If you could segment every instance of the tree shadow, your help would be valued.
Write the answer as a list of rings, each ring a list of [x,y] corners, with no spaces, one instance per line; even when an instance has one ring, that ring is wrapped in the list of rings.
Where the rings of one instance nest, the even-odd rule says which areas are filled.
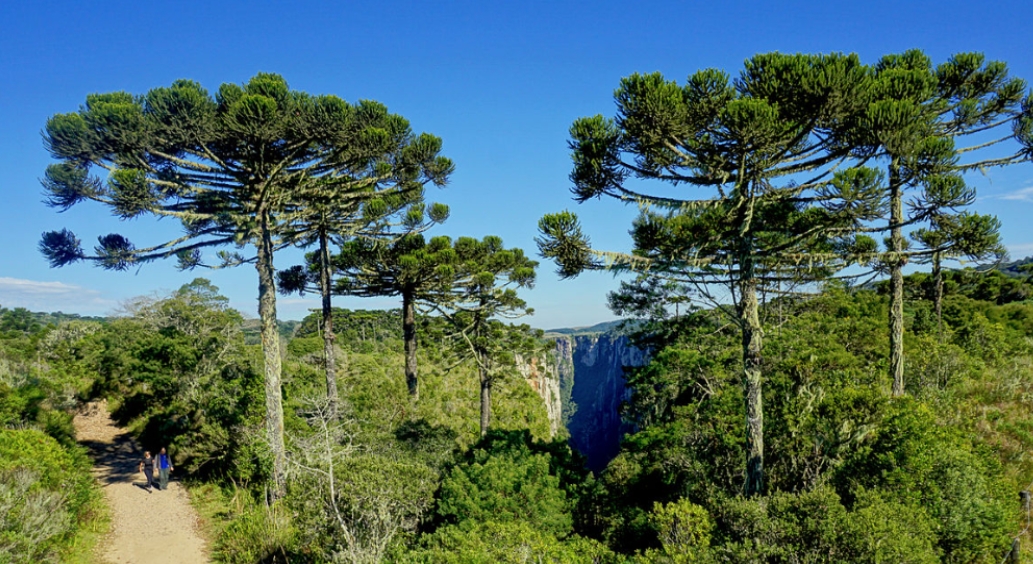
[[[86,440],[79,442],[89,451],[90,457],[94,460],[97,471],[97,479],[105,486],[118,482],[126,482],[130,481],[139,474],[139,464],[142,459],[143,454],[129,435],[123,432],[116,436],[111,443]]]

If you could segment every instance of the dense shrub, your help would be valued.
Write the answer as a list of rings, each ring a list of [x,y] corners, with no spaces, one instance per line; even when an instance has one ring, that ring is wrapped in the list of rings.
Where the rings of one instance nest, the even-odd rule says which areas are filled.
[[[744,456],[738,334],[713,311],[699,311],[679,320],[648,365],[629,374],[634,393],[624,413],[638,427],[600,478],[605,490],[596,503],[599,534],[614,548],[628,554],[640,551],[659,563],[679,561],[666,550],[654,507],[681,501],[702,508],[715,522],[709,550],[696,550],[694,559],[745,562],[987,562],[1001,559],[1019,528],[1017,494],[1033,477],[1025,452],[1033,447],[1033,373],[1030,369],[1033,352],[1033,304],[1014,302],[999,305],[956,293],[946,300],[941,332],[927,302],[908,302],[907,383],[912,399],[891,398],[886,373],[885,298],[877,293],[834,286],[807,300],[779,300],[764,311],[773,328],[764,338],[765,479],[768,495],[752,499],[740,498]]]
[[[618,557],[599,542],[575,536],[560,540],[527,521],[471,521],[466,527],[450,525],[424,537],[423,546],[404,553],[397,558],[398,562],[409,564],[462,564],[478,562],[508,564],[523,564],[531,562],[546,564],[601,564],[619,561]]]
[[[74,539],[77,532],[90,516],[99,497],[90,469],[90,464],[82,450],[65,448],[53,438],[40,431],[0,429],[0,561],[21,563],[58,561],[62,552]]]
[[[292,524],[291,514],[283,507],[268,508],[252,502],[240,513],[235,515],[216,540],[213,557],[215,561],[230,564],[247,564],[271,562],[277,557],[282,557],[282,562],[289,561],[288,556],[293,550],[296,543],[297,530]]]

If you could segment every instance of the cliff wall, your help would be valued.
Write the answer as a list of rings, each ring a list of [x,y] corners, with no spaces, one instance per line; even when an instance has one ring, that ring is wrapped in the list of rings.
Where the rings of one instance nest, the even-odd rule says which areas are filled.
[[[599,471],[618,453],[621,438],[627,430],[620,417],[619,407],[631,391],[625,387],[624,367],[640,366],[646,362],[646,354],[629,343],[626,336],[610,333],[562,336],[556,338],[556,371],[563,398],[565,385],[569,392],[562,409],[572,445],[587,457],[589,469]]]
[[[517,369],[528,384],[542,399],[546,409],[550,423],[550,434],[553,438],[557,437],[564,425],[560,377],[555,363],[550,362],[548,355],[526,359],[517,354]]]

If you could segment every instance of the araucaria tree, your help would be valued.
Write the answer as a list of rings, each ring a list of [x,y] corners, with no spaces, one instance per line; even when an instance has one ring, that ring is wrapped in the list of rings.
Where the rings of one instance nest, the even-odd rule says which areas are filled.
[[[904,394],[903,301],[903,268],[909,257],[905,236],[907,227],[928,220],[944,225],[946,210],[966,205],[972,200],[959,175],[966,171],[1010,164],[1027,157],[1020,151],[1004,155],[986,152],[1015,136],[1027,138],[1031,110],[1029,98],[1023,103],[1024,80],[1009,78],[1005,63],[985,60],[983,55],[975,53],[957,54],[936,68],[924,53],[913,49],[902,54],[883,57],[874,68],[874,79],[867,108],[860,118],[857,141],[869,145],[862,152],[878,157],[886,166],[889,207],[887,251],[881,259],[890,276],[889,334],[890,338],[889,368],[894,396]],[[905,218],[906,191],[921,192]],[[968,248],[986,240],[985,234],[969,233],[975,236]],[[963,235],[965,231],[955,230],[955,235]],[[960,148],[962,142],[972,143]]]
[[[537,262],[529,259],[520,248],[504,249],[502,240],[496,236],[487,236],[481,241],[468,237],[461,237],[455,241],[453,262],[437,269],[438,285],[433,296],[427,302],[446,318],[460,343],[459,348],[470,355],[477,366],[480,384],[480,432],[483,437],[490,426],[491,410],[491,392],[493,384],[507,366],[515,366],[514,354],[534,349],[529,328],[506,325],[500,320],[513,319],[532,314],[533,310],[517,295],[517,288],[533,288]]]
[[[334,275],[337,276],[334,291],[339,294],[369,297],[374,296],[400,296],[402,300],[403,345],[405,360],[405,378],[411,398],[417,402],[419,398],[417,358],[416,309],[418,303],[433,304],[443,295],[449,295],[454,274],[456,254],[449,237],[435,237],[428,243],[421,233],[410,233],[389,243],[362,238],[349,241],[341,246],[341,251],[333,260]]]
[[[562,277],[574,276],[586,269],[632,271],[693,287],[711,296],[716,286],[726,287],[734,304],[733,318],[741,331],[746,424],[745,494],[751,495],[763,492],[762,330],[758,296],[761,289],[776,290],[780,283],[805,281],[827,275],[842,265],[841,254],[873,251],[875,241],[858,233],[883,210],[877,171],[840,166],[852,157],[846,129],[863,107],[871,73],[853,56],[818,56],[767,54],[751,58],[736,81],[717,69],[693,73],[684,85],[665,80],[660,74],[634,75],[623,79],[614,96],[619,110],[615,120],[598,116],[576,120],[571,129],[574,168],[571,177],[576,201],[605,196],[638,204],[644,209],[632,226],[633,253],[623,254],[593,250],[574,213],[547,214],[540,222],[539,248],[543,256],[556,260]],[[682,196],[678,190],[695,189],[694,195]]]
[[[298,227],[311,213],[310,204],[322,194],[346,193],[354,202],[377,197],[380,185],[406,184],[451,168],[451,162],[437,154],[441,142],[429,135],[414,135],[403,118],[389,114],[382,105],[365,101],[354,106],[337,97],[292,91],[281,76],[260,73],[243,85],[223,84],[214,97],[194,81],[180,80],[138,96],[123,92],[89,95],[78,112],[51,116],[44,131],[46,147],[59,162],[48,167],[43,183],[51,206],[64,210],[89,199],[108,206],[122,220],[148,215],[181,221],[183,235],[146,247],[138,247],[119,234],[103,235],[91,255],[84,251],[78,238],[67,230],[44,233],[39,247],[54,267],[88,259],[107,269],[122,270],[147,261],[177,256],[180,267],[227,266],[248,262],[255,264],[259,280],[259,311],[264,362],[267,434],[272,456],[273,498],[282,496],[286,483],[286,454],[284,446],[280,351],[276,323],[274,251],[295,242],[306,230]],[[201,248],[232,245],[237,251],[220,251],[217,266],[205,262]],[[98,169],[107,175],[106,181],[92,175]],[[367,171],[360,181],[355,178],[356,170]],[[254,254],[246,257],[238,250],[249,248]]]
[[[335,411],[337,402],[336,367],[331,300],[335,285],[333,260],[330,247],[332,241],[342,248],[355,249],[378,249],[392,241],[397,244],[445,220],[448,215],[448,207],[443,204],[433,204],[428,208],[423,201],[423,185],[415,182],[408,186],[396,185],[393,190],[382,189],[383,194],[375,199],[350,204],[348,197],[330,197],[317,203],[310,217],[299,223],[299,227],[310,232],[307,243],[317,245],[317,250],[306,255],[306,264],[293,266],[278,273],[279,290],[284,294],[314,292],[321,294],[321,330],[324,342],[324,365],[330,409]],[[353,295],[384,295],[385,286],[364,286],[343,280],[343,284],[354,291],[339,290],[338,293]],[[428,181],[443,187],[451,167],[437,171]],[[376,267],[381,257],[368,255],[372,268]],[[415,371],[409,383],[411,392],[415,396]],[[346,250],[342,255],[354,256]]]
[[[944,260],[962,260],[978,261],[1001,260],[1006,256],[1006,250],[1000,240],[1000,221],[994,216],[963,212],[955,214],[936,214],[931,217],[929,227],[913,231],[909,236],[920,245],[917,251],[926,255],[918,257],[920,261],[930,263],[932,267],[932,296],[937,325],[938,339],[942,340],[942,316],[943,282],[942,267]]]

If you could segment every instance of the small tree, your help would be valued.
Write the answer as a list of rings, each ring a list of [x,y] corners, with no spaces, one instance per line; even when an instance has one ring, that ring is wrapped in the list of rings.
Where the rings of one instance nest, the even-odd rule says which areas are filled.
[[[532,314],[533,310],[517,295],[516,288],[533,288],[537,262],[526,257],[520,248],[505,249],[499,236],[487,236],[481,241],[467,237],[459,238],[454,244],[455,264],[441,267],[437,272],[441,276],[438,289],[432,298],[427,299],[435,309],[446,317],[460,341],[460,348],[477,364],[480,383],[480,430],[482,436],[486,434],[490,424],[491,410],[491,391],[494,381],[501,376],[505,366],[514,367],[514,353],[535,349],[536,339],[528,327],[513,327],[505,325],[499,319],[513,319]]]
[[[363,453],[364,448],[354,443],[354,422],[341,417],[341,408],[321,399],[307,402],[305,412],[312,434],[293,437],[302,447],[298,456],[292,459],[299,471],[301,485],[310,487],[309,493],[318,499],[321,511],[314,515],[305,515],[314,521],[301,526],[309,531],[327,528],[336,545],[331,560],[360,564],[381,563],[396,537],[415,530],[430,507],[437,482],[434,472],[426,466],[373,453]],[[320,544],[326,545],[326,538],[320,538]]]
[[[387,245],[364,239],[350,241],[341,247],[341,252],[334,260],[335,273],[338,277],[334,291],[342,294],[364,296],[402,296],[403,347],[405,358],[405,376],[410,395],[415,402],[419,397],[417,358],[416,308],[418,303],[432,304],[445,285],[451,282],[456,254],[448,237],[435,237],[428,244],[421,234],[414,233],[402,237]]]
[[[1007,253],[1001,242],[999,234],[1000,222],[995,216],[965,213],[954,215],[937,215],[931,219],[929,228],[918,229],[909,235],[920,245],[920,249],[928,253],[926,257],[920,257],[921,262],[930,262],[932,266],[934,312],[937,319],[938,339],[942,339],[942,309],[943,287],[942,262],[946,260],[959,260],[963,258],[973,261],[992,260],[1001,260]]]
[[[253,262],[259,277],[259,313],[264,357],[267,436],[273,457],[273,498],[281,497],[285,490],[286,454],[284,445],[279,338],[276,326],[274,251],[296,242],[307,230],[297,227],[311,213],[310,204],[324,194],[355,187],[357,167],[370,172],[359,183],[367,189],[349,192],[354,201],[374,199],[380,184],[411,183],[412,179],[450,169],[452,163],[436,153],[436,137],[413,134],[407,121],[374,101],[352,105],[334,96],[314,96],[290,89],[282,76],[260,73],[243,85],[223,84],[214,98],[195,81],[180,80],[137,97],[124,92],[89,95],[78,112],[51,116],[44,130],[44,143],[58,163],[48,167],[43,183],[51,206],[64,210],[88,199],[108,206],[121,220],[148,215],[181,221],[184,235],[141,249],[120,234],[101,235],[92,255],[83,251],[80,240],[68,230],[45,232],[39,247],[54,267],[86,259],[108,269],[123,270],[139,263],[176,256],[183,269],[205,265],[200,249],[216,246],[252,247],[253,257],[222,251],[218,267]],[[108,173],[107,183],[90,174],[94,166]]]

